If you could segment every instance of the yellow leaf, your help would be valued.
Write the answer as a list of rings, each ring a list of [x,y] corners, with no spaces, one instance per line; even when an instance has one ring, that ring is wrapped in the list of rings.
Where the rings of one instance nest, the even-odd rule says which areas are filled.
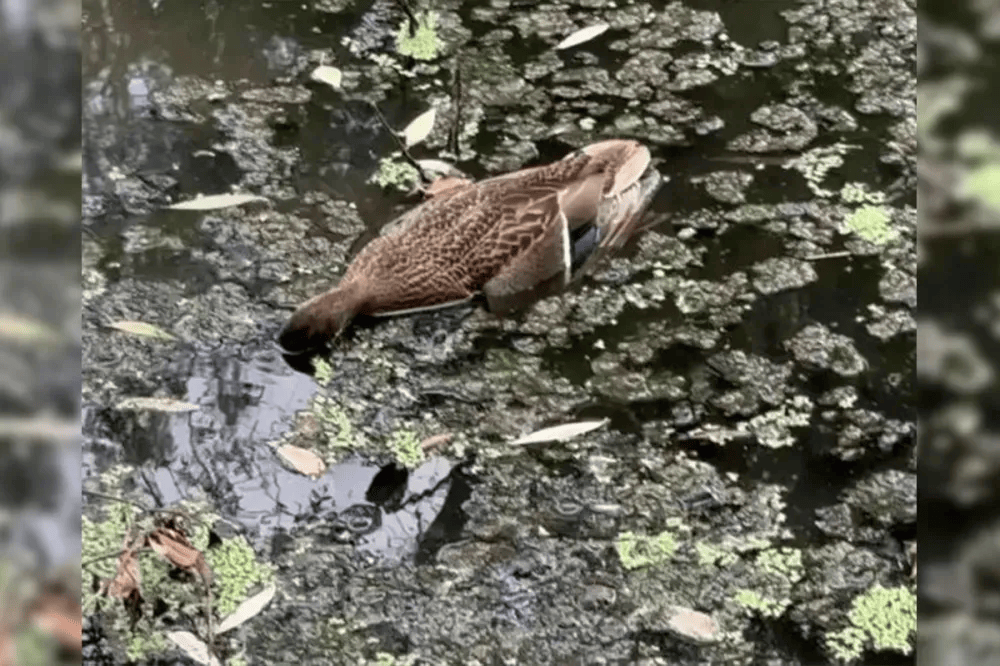
[[[425,140],[430,134],[433,128],[436,116],[436,110],[432,107],[429,111],[425,112],[412,121],[402,132],[407,148],[411,147]]]
[[[175,336],[160,328],[154,325],[137,321],[124,320],[110,324],[111,328],[133,335],[171,341],[177,339]]]

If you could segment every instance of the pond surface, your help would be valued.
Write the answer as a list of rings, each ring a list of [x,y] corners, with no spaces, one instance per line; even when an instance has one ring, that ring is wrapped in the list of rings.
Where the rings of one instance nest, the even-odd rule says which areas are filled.
[[[385,653],[427,664],[460,657],[463,663],[601,663],[588,657],[682,664],[710,661],[812,663],[827,658],[849,621],[844,610],[874,584],[912,589],[907,551],[915,538],[913,379],[915,330],[914,19],[906,3],[735,3],[575,3],[447,2],[435,6],[439,56],[424,62],[397,53],[397,33],[408,17],[394,2],[264,3],[255,7],[185,2],[84,3],[84,487],[118,465],[128,465],[131,491],[152,507],[202,499],[274,569],[279,594],[263,614],[215,645],[226,658],[245,650],[249,663],[312,662],[335,651],[351,664]],[[576,289],[505,322],[479,310],[441,312],[359,325],[334,345],[328,386],[286,364],[272,339],[294,305],[334,284],[358,249],[418,196],[371,182],[398,146],[392,135],[433,105],[439,120],[413,157],[444,159],[475,178],[557,160],[575,148],[611,135],[647,144],[667,181],[647,214],[661,224]],[[307,425],[317,396],[327,396],[349,424],[355,451],[314,480],[282,466],[272,445],[320,446],[323,435]],[[451,432],[453,440],[408,472],[394,465],[383,444],[404,432],[423,438]],[[550,424],[607,418],[607,426],[568,443],[511,448],[510,440]],[[621,534],[668,535],[677,543],[669,564],[628,566]],[[268,201],[211,211],[168,210],[171,203],[234,190],[261,195]],[[121,658],[120,637],[91,623],[86,659],[111,663]],[[674,626],[679,610],[710,614],[718,626],[707,643]],[[193,412],[122,410],[122,399],[150,396],[197,405]],[[572,50],[551,49],[574,30],[604,21],[611,29]],[[867,636],[862,643],[884,663],[912,663],[912,656]],[[156,326],[174,339],[128,335],[112,325],[135,321]],[[323,63],[343,70],[339,90],[309,78]],[[99,499],[86,500],[91,520],[108,509]],[[774,556],[793,563],[777,574],[765,566]]]

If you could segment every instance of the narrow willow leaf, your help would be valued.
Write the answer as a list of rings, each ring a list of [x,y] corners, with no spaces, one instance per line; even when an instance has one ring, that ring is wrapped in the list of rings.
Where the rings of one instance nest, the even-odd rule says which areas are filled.
[[[431,132],[433,128],[436,116],[436,110],[432,108],[414,119],[402,132],[407,148],[411,147],[421,142],[427,138]]]
[[[110,327],[123,332],[133,335],[163,340],[172,341],[177,339],[175,336],[160,328],[154,325],[137,321],[124,320],[111,323]]]
[[[237,206],[250,202],[257,201],[267,201],[267,199],[261,196],[246,194],[221,194],[217,195],[202,196],[194,199],[174,204],[167,208],[177,210],[211,210]]]
[[[63,340],[62,334],[44,322],[8,311],[0,311],[0,340],[32,346],[51,346],[60,344]]]
[[[272,583],[259,593],[243,601],[235,611],[221,622],[219,626],[215,631],[217,635],[230,630],[244,623],[259,614],[270,602],[274,596],[276,591],[276,586]]]
[[[601,23],[578,30],[567,37],[554,47],[555,50],[561,50],[573,47],[591,40],[602,34],[609,29],[609,25],[605,23]]]
[[[200,409],[199,405],[183,401],[170,398],[148,397],[129,397],[122,400],[116,405],[116,409],[121,410],[150,411],[156,411],[170,413],[180,413],[194,411]]]
[[[423,171],[429,174],[439,174],[445,176],[455,176],[461,174],[455,166],[442,160],[434,159],[417,160],[417,163]]]
[[[323,65],[318,67],[311,73],[310,78],[315,81],[326,84],[336,89],[341,88],[342,78],[342,72],[337,68],[330,66]]]
[[[294,470],[311,477],[317,478],[325,472],[326,468],[325,462],[318,455],[311,451],[289,444],[277,447],[276,452],[285,464]]]
[[[177,645],[186,655],[199,664],[206,666],[221,666],[220,662],[211,654],[207,645],[199,638],[190,632],[182,631],[167,632],[167,637]]]
[[[560,441],[572,438],[600,428],[607,423],[607,419],[597,421],[585,421],[561,425],[543,429],[522,437],[512,442],[513,445],[522,445],[553,441]]]

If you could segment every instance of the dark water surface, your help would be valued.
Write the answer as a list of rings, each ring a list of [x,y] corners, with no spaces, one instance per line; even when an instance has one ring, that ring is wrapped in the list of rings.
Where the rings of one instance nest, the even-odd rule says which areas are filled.
[[[897,6],[868,18],[883,27],[876,37],[838,3],[829,27],[843,52],[824,42],[814,21],[799,18],[792,33],[787,15],[813,6],[790,2],[625,3],[621,8],[470,2],[443,5],[441,36],[450,45],[472,36],[462,60],[467,116],[479,124],[448,159],[474,177],[552,161],[601,134],[584,131],[588,118],[603,133],[637,138],[650,146],[661,172],[670,177],[648,214],[665,221],[650,237],[564,302],[503,326],[477,313],[471,327],[445,313],[362,329],[333,352],[334,383],[369,438],[386,435],[401,420],[439,430],[468,428],[468,455],[435,457],[410,474],[358,457],[334,466],[317,482],[283,468],[269,445],[286,435],[318,390],[314,379],[287,366],[272,339],[296,303],[333,283],[355,251],[392,217],[403,197],[367,182],[396,144],[364,101],[371,97],[396,129],[456,90],[454,60],[379,84],[371,63],[393,53],[400,6],[380,0],[329,6],[280,3],[162,2],[110,3],[87,0],[84,4],[84,429],[84,478],[93,480],[116,463],[133,464],[137,486],[157,507],[202,496],[265,558],[280,558],[305,525],[326,525],[373,562],[441,564],[441,547],[480,535],[491,520],[533,530],[536,516],[497,501],[486,521],[481,499],[522,492],[505,474],[547,475],[524,501],[551,502],[554,487],[624,502],[626,515],[602,538],[581,527],[559,533],[589,549],[626,529],[657,531],[674,510],[628,505],[629,485],[690,477],[692,489],[675,488],[670,507],[701,492],[716,492],[712,518],[689,515],[708,538],[728,533],[745,520],[732,507],[753,504],[774,486],[782,506],[741,533],[809,551],[841,541],[879,561],[883,585],[905,581],[897,555],[916,534],[908,517],[829,530],[818,525],[817,512],[846,505],[845,492],[884,470],[913,471],[913,294],[912,163],[885,159],[913,114],[889,98],[864,103],[856,66],[871,45],[907,43],[909,17]],[[826,657],[819,639],[802,634],[810,621],[793,612],[779,621],[755,620],[726,651],[703,653],[642,619],[600,639],[608,652],[686,663],[743,656],[755,644],[780,663],[815,663]],[[531,453],[508,469],[501,453],[476,456],[476,447],[551,423],[609,417],[599,445],[625,469],[598,483],[584,458]],[[900,239],[885,250],[836,229],[854,208],[833,194],[849,182],[886,195]],[[750,418],[791,403],[805,397],[804,418],[785,428],[792,445],[768,444],[764,432],[716,445],[705,429],[753,427]],[[270,199],[233,211],[164,211],[174,202],[237,189]],[[788,163],[811,149],[848,144],[841,165],[815,183]],[[502,358],[523,378],[530,367],[554,399],[517,397],[517,388],[489,384]],[[122,397],[151,395],[193,402],[199,410],[178,414],[117,410]],[[552,56],[555,41],[605,15],[621,23],[593,42]],[[126,336],[107,327],[121,319],[153,323],[181,339],[168,343]],[[383,612],[408,639],[378,643],[396,656],[428,646],[388,611]],[[320,61],[345,70],[344,93],[308,80]],[[725,366],[740,352],[771,362],[774,378]],[[819,361],[808,360],[827,334],[845,336],[847,348]],[[378,363],[358,364],[366,349],[390,359],[394,381],[380,386]],[[519,93],[476,81],[532,71]],[[594,71],[622,72],[642,53],[670,54],[603,83]],[[413,155],[437,158],[453,141],[436,133]],[[836,370],[838,353],[860,355],[868,367],[858,372]],[[870,328],[892,314],[903,321],[896,334],[878,338]],[[827,332],[795,349],[788,342],[816,323]],[[515,624],[547,616],[535,595]],[[547,663],[574,650],[556,650],[536,662],[504,647],[520,663]],[[885,651],[879,663],[912,663],[912,657]],[[547,588],[531,576],[522,584],[543,597]],[[675,455],[699,468],[698,473],[673,468]],[[291,605],[287,613],[305,623],[311,612]],[[690,606],[700,594],[683,592],[674,602]],[[906,66],[893,71],[905,89]],[[406,501],[387,500],[405,487]],[[791,256],[795,265],[766,263]]]

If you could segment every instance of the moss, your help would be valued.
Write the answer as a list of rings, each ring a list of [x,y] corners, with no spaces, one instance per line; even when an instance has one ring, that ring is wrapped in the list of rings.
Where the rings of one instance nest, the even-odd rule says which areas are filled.
[[[404,190],[412,188],[419,181],[419,173],[415,167],[409,163],[398,159],[394,156],[383,158],[380,162],[378,171],[371,177],[371,181],[382,187],[396,187]]]
[[[845,222],[846,229],[854,233],[865,240],[880,245],[887,243],[897,237],[898,233],[890,226],[890,217],[884,207],[867,205],[857,209]]]
[[[390,442],[390,448],[397,462],[401,465],[409,469],[417,468],[425,459],[425,455],[420,445],[420,440],[412,431],[400,431],[395,434]]]
[[[403,56],[412,57],[417,60],[433,60],[441,50],[443,45],[437,34],[437,14],[433,12],[421,12],[417,17],[417,25],[415,34],[411,35],[409,20],[402,21],[396,36],[396,45],[398,53]]]
[[[215,601],[216,611],[219,616],[223,617],[233,612],[239,604],[248,596],[248,592],[256,585],[269,583],[273,578],[273,572],[269,565],[258,561],[254,551],[241,535],[223,541],[221,545],[206,551],[206,559],[213,572],[216,597]]]
[[[885,588],[877,584],[867,592],[855,598],[848,616],[850,626],[827,635],[825,643],[830,654],[841,661],[858,660],[868,646],[877,651],[894,651],[909,655],[913,649],[913,638],[916,632],[916,594],[904,587]]]
[[[629,531],[619,535],[616,545],[620,560],[625,569],[630,570],[650,566],[656,566],[667,562],[673,556],[677,546],[673,533],[666,531],[654,536],[648,536],[638,535]]]

